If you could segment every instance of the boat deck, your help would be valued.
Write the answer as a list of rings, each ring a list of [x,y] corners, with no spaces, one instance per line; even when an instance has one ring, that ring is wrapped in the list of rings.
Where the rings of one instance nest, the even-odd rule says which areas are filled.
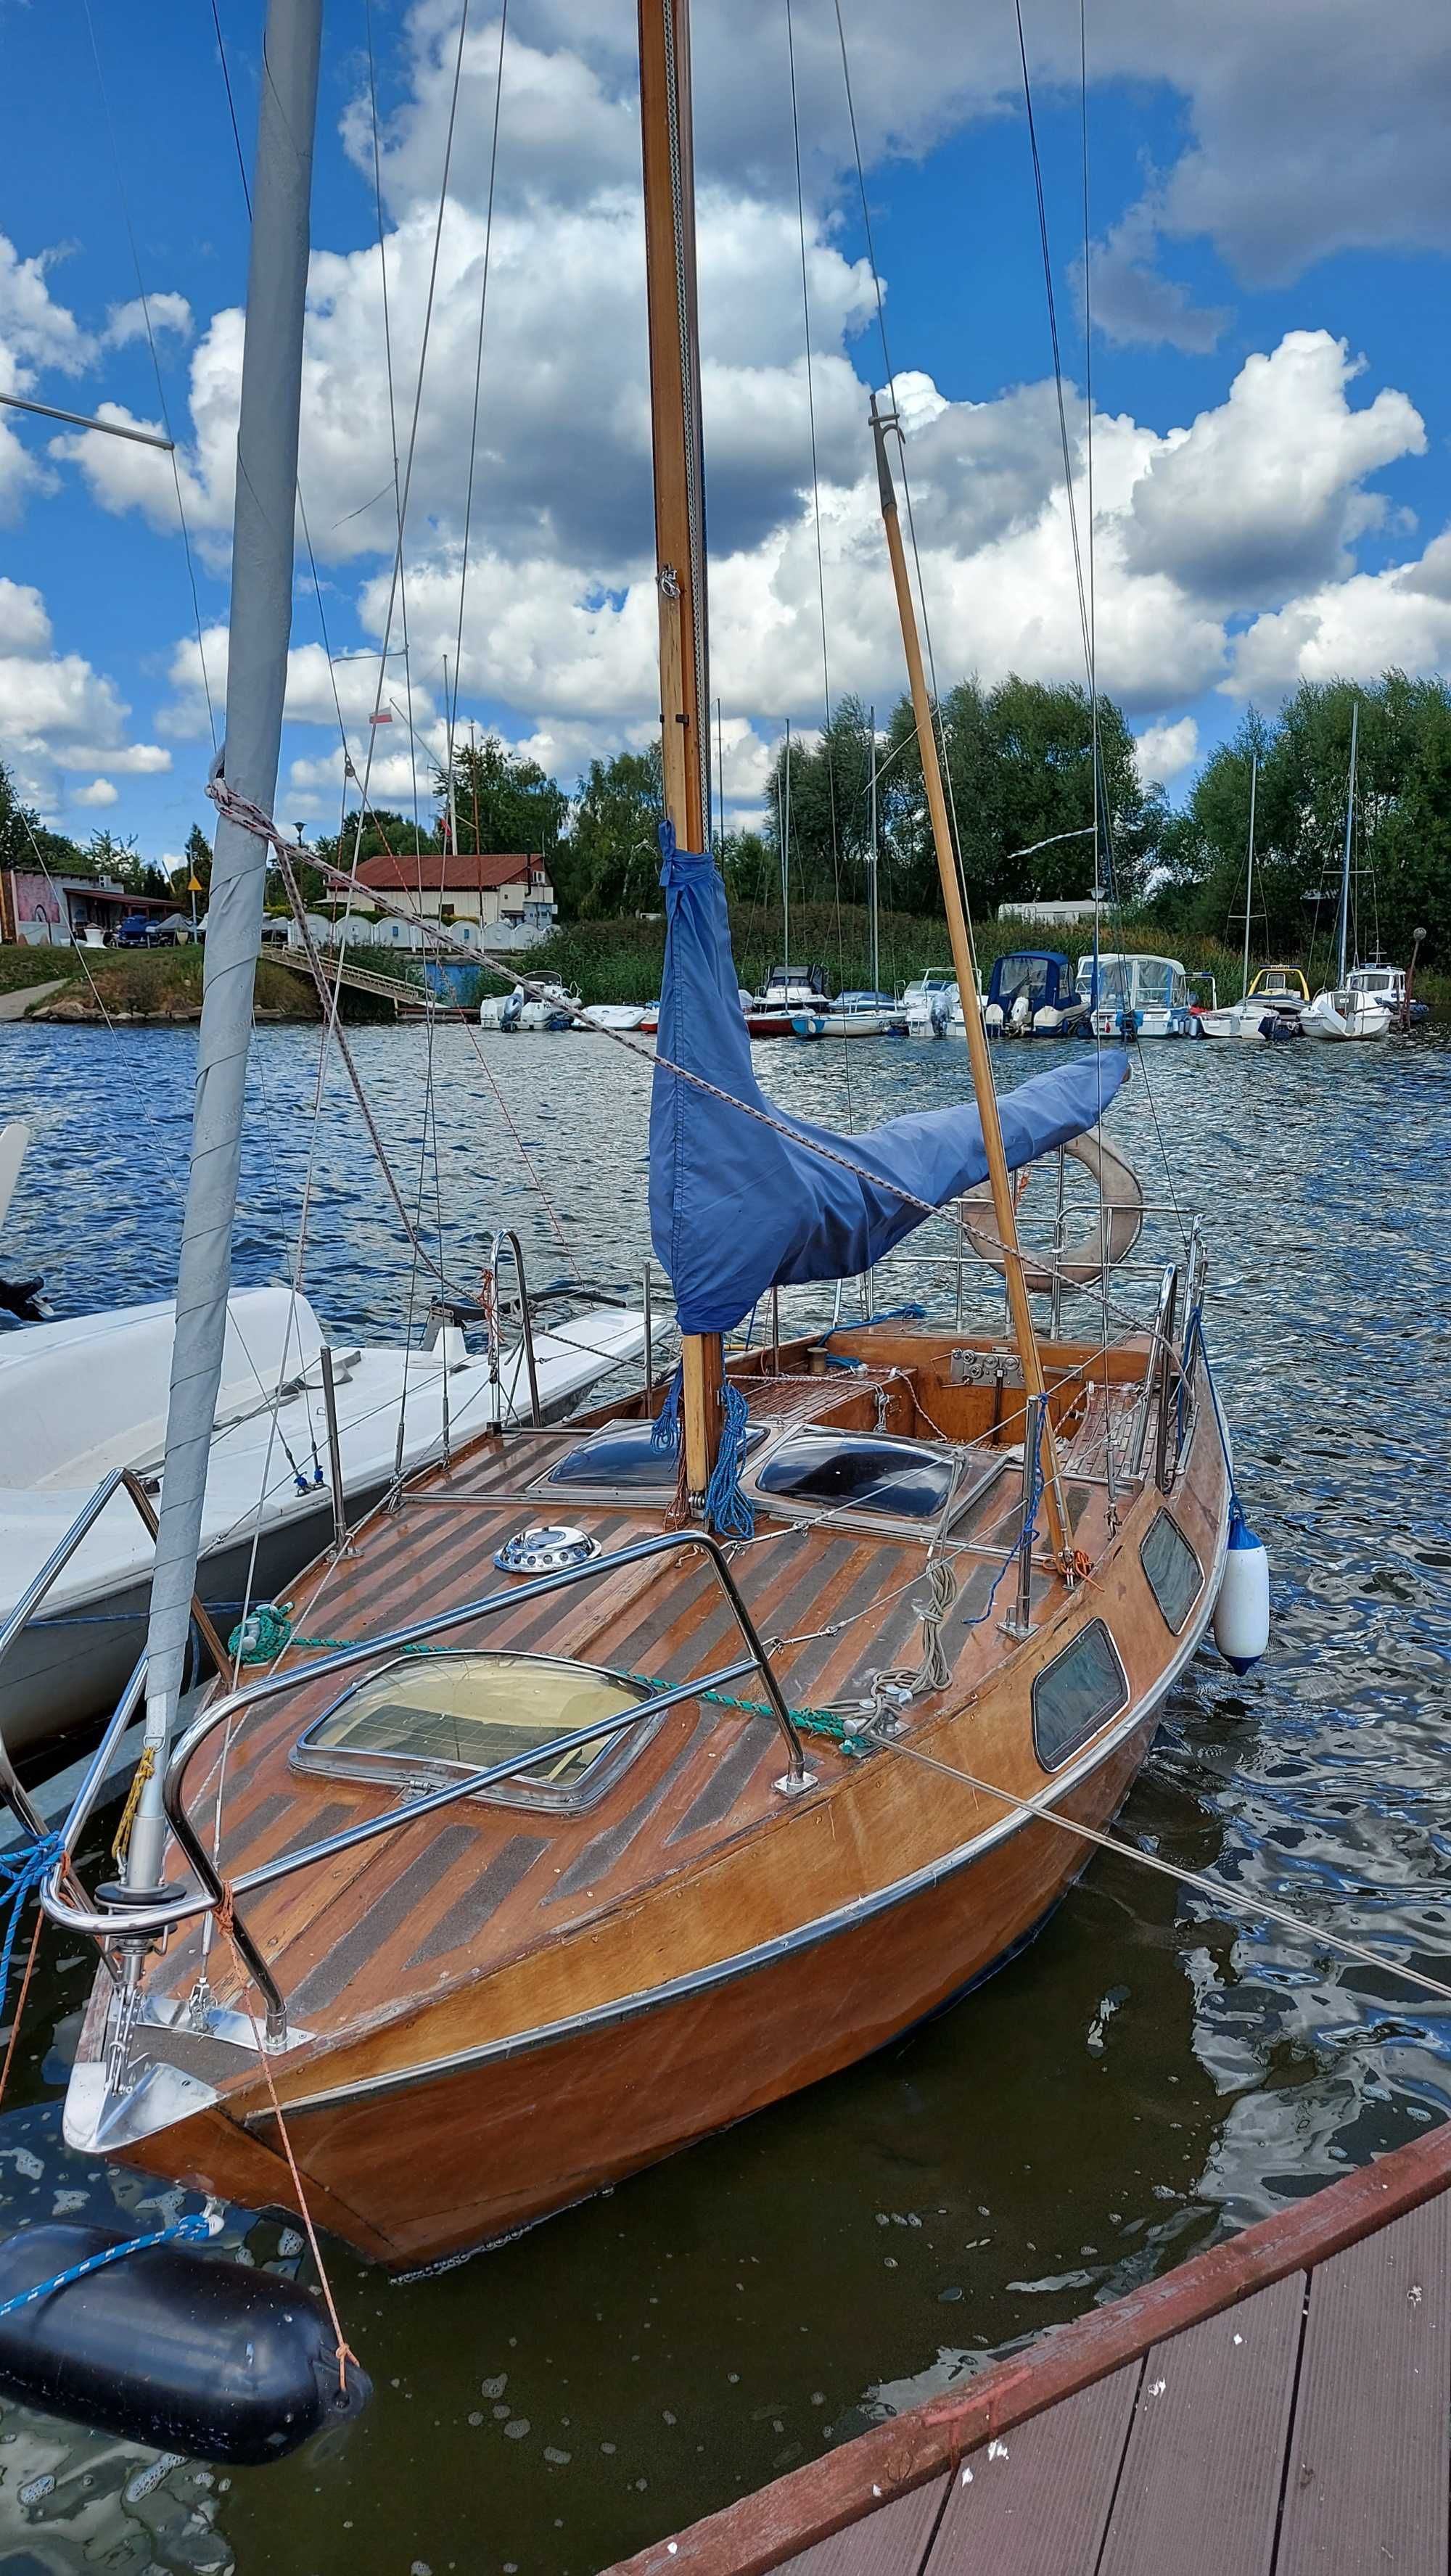
[[[1451,2495],[1451,2130],[1445,2126],[982,2373],[965,2390],[912,2411],[631,2560],[613,2576],[755,2576],[773,2567],[797,2576],[1302,2576],[1446,2576]]]

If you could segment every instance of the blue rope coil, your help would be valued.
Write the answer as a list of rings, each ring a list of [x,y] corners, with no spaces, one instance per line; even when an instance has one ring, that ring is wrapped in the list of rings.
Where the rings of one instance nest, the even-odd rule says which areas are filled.
[[[652,1450],[659,1452],[675,1452],[679,1446],[679,1416],[683,1371],[678,1365],[671,1378],[661,1410],[652,1429],[650,1444]]]
[[[718,1454],[705,1497],[705,1521],[719,1534],[752,1539],[755,1533],[754,1511],[740,1484],[740,1475],[747,1458],[748,1408],[739,1389],[728,1378],[722,1385],[723,1426]]]
[[[212,2233],[212,2223],[203,2213],[184,2218],[162,2229],[102,2250],[59,2273],[0,2303],[0,2321],[126,2256],[169,2242],[206,2240]]]
[[[25,1843],[14,1854],[0,1854],[0,1914],[4,1919],[3,1941],[0,1945],[0,2001],[7,1993],[14,1950],[27,1897],[38,1889],[64,1856],[62,1840],[58,1831]]]

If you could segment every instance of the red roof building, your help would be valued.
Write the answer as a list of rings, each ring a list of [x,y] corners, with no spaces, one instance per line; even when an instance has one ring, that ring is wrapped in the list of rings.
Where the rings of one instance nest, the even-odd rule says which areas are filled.
[[[529,922],[548,928],[555,919],[554,890],[541,854],[414,853],[403,851],[362,861],[356,872],[359,884],[415,913],[447,923],[471,921],[482,925]]]

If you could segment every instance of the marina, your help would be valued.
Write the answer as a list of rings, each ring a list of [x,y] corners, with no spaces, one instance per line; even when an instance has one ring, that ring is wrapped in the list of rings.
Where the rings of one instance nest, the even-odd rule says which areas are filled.
[[[1008,77],[930,136],[885,100],[878,34],[782,0],[778,133],[760,120],[765,37],[648,0],[611,29],[412,15],[352,52],[320,0],[211,26],[244,213],[211,204],[236,305],[209,325],[143,278],[167,195],[121,164],[98,31],[87,28],[138,296],[67,339],[41,250],[0,298],[0,498],[131,513],[139,636],[152,548],[179,539],[196,642],[129,662],[163,744],[128,743],[129,700],[73,652],[61,717],[23,671],[57,657],[40,588],[1,584],[0,1309],[0,2562],[19,2576],[400,2576],[876,2576],[1302,2576],[1445,2567],[1451,2542],[1451,2102],[1444,1770],[1451,1536],[1444,1507],[1447,1020],[1442,852],[1451,700],[1430,648],[1333,669],[1296,584],[1417,523],[1363,481],[1432,446],[1405,395],[1348,406],[1350,342],[1291,326],[1183,430],[1097,409],[1094,340],[1211,354],[1225,323],[1149,267],[1177,241],[1168,195],[1094,239],[1089,7],[1061,64],[1016,14]],[[993,406],[893,363],[873,187],[994,102],[1028,156],[1051,369],[996,440]],[[1371,438],[1269,572],[1231,524],[1273,449],[1278,529],[1333,407]],[[209,817],[159,841],[57,828],[72,807],[183,813],[164,779],[189,735]],[[371,269],[383,363],[344,427],[328,375]],[[39,400],[49,371],[134,383],[144,347],[163,423]],[[1018,641],[1003,580],[986,657],[963,573],[1036,530]],[[1054,269],[1066,137],[1084,400],[1066,374]],[[580,230],[520,305],[531,232],[558,219],[566,144]],[[890,317],[952,383],[945,344],[907,294]],[[172,435],[166,369],[187,365],[191,434]],[[370,162],[376,242],[346,242]]]

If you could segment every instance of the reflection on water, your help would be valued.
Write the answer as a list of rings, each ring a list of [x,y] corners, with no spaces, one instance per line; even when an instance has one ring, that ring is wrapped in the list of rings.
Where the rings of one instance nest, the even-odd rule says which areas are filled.
[[[1033,1947],[979,1995],[875,2059],[456,2272],[396,2286],[338,2255],[333,2269],[348,2332],[376,2380],[375,2407],[343,2440],[262,2472],[202,2471],[7,2409],[0,2427],[0,2546],[44,2570],[473,2571],[577,2576],[981,2364],[983,2357],[1120,2290],[1407,2136],[1451,2107],[1446,2020],[1429,2004],[1121,1862],[1099,1858]],[[1212,1248],[1209,1342],[1232,1411],[1240,1485],[1272,1556],[1276,1631],[1264,1666],[1242,1683],[1206,1654],[1182,1676],[1124,1821],[1155,1851],[1449,1974],[1446,1749],[1451,1547],[1445,1481],[1450,1050],[1434,1035],[1366,1048],[1160,1047],[1112,1114],[1155,1203],[1145,1258],[1166,1258],[1178,1238],[1157,1137],[1169,1144],[1181,1207],[1202,1209]],[[481,1039],[454,1027],[434,1036],[438,1190],[449,1273],[467,1280],[495,1223],[519,1226],[533,1283],[570,1273],[627,1293],[647,1251],[643,1075],[603,1038]],[[7,1272],[45,1268],[60,1312],[170,1291],[190,1106],[191,1034],[16,1028],[0,1031],[0,1101],[37,1133],[3,1246]],[[320,1134],[305,1279],[337,1333],[394,1335],[409,1314],[410,1263],[346,1092],[332,1084]],[[272,1029],[259,1035],[237,1270],[249,1282],[281,1273],[308,1161],[314,1034]],[[57,2142],[55,2030],[84,1998],[87,1962],[48,1956],[0,2132],[0,2215],[16,2221],[72,2190],[121,2197],[145,2184],[73,2169]],[[424,1118],[424,1031],[359,1030],[357,1055],[405,1189],[434,1207],[434,1142]],[[856,1046],[848,1070],[856,1125],[962,1093],[962,1049]],[[844,1048],[778,1046],[757,1064],[790,1107],[847,1125]],[[895,1273],[883,1301],[953,1284],[919,1259]],[[1043,1047],[1002,1054],[1005,1081],[1052,1061]]]

